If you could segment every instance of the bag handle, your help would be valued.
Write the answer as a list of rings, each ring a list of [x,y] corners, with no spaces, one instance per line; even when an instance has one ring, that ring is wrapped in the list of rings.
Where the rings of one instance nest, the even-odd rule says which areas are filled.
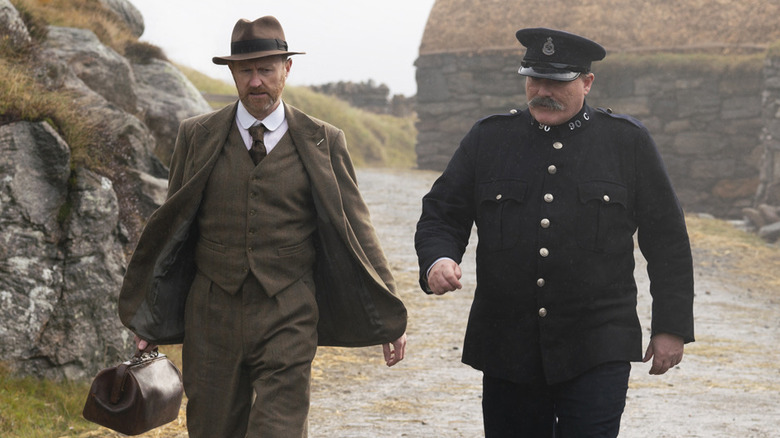
[[[123,392],[128,373],[127,374],[127,369],[146,360],[158,357],[159,353],[157,346],[152,351],[146,352],[143,350],[137,349],[131,360],[124,362],[116,367],[114,379],[110,395],[110,404],[117,404]]]

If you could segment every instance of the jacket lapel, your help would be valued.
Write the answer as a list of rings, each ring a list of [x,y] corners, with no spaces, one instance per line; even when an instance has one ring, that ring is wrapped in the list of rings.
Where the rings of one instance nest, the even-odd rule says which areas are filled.
[[[237,106],[237,102],[216,112],[211,116],[195,125],[192,135],[194,140],[193,144],[197,145],[191,152],[192,158],[188,160],[188,170],[185,174],[185,182],[196,173],[205,170],[210,173],[212,167],[206,165],[215,161],[224,146],[233,123],[235,123],[235,115]]]

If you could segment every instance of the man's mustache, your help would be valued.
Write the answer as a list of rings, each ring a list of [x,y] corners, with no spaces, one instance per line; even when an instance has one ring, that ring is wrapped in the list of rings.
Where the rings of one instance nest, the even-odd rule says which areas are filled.
[[[565,108],[562,104],[555,100],[550,97],[535,97],[528,102],[529,107],[539,107],[546,108],[558,111],[561,111]]]

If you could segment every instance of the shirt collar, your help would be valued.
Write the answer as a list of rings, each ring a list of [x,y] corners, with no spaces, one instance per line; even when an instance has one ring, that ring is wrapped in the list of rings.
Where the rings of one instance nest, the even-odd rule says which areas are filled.
[[[284,102],[280,102],[276,109],[264,119],[260,120],[265,126],[267,131],[274,131],[281,126],[285,119]],[[252,114],[250,114],[241,101],[239,100],[236,114],[236,118],[240,127],[244,129],[247,129],[259,121]]]

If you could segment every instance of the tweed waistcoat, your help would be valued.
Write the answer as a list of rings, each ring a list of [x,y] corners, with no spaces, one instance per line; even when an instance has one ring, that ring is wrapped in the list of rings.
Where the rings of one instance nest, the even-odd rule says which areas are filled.
[[[200,238],[196,247],[195,260],[199,270],[229,293],[235,293],[250,272],[257,278],[269,296],[273,296],[312,269],[315,257],[313,234],[316,228],[315,212],[309,178],[288,132],[266,158],[255,167],[235,125],[233,124],[226,143],[206,185],[197,219]]]

